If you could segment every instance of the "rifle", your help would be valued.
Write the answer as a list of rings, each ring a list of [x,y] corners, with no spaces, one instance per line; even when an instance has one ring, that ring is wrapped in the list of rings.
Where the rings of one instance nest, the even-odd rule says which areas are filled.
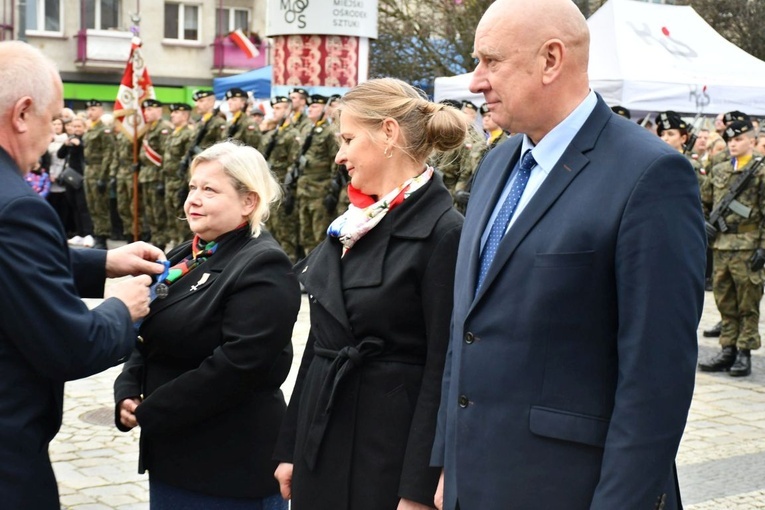
[[[701,113],[699,112],[696,116],[691,124],[688,129],[689,135],[687,140],[683,147],[683,155],[689,155],[692,151],[697,139],[697,131],[696,126],[699,119],[700,119]]]
[[[214,118],[219,114],[220,106],[217,106],[213,111],[209,119],[201,126],[193,143],[181,161],[178,172],[178,177],[182,180],[186,180],[188,175],[187,174],[192,158],[201,152],[199,145],[208,131],[209,125]]]
[[[346,166],[343,164],[338,166],[338,168],[330,183],[330,187],[323,201],[323,204],[325,208],[330,214],[335,212],[339,199],[340,191],[347,186],[348,182],[347,171]]]
[[[743,191],[763,161],[763,157],[757,157],[749,169],[745,172],[732,184],[727,193],[714,208],[705,224],[708,240],[710,244],[713,242],[718,232],[726,233],[730,228],[724,220],[724,216],[729,209],[740,214],[744,217],[748,216],[748,208],[736,201],[736,197]]]
[[[287,112],[281,120],[279,124],[275,129],[271,139],[268,145],[265,149],[263,153],[264,159],[268,161],[273,150],[277,142],[277,136],[281,130],[289,120],[289,112]]]
[[[290,215],[294,207],[294,197],[297,186],[297,182],[302,173],[306,163],[305,155],[310,148],[312,141],[314,130],[319,122],[323,120],[325,114],[326,104],[320,116],[313,125],[301,148],[301,151],[297,161],[292,166],[285,176],[284,181],[284,185],[285,195],[283,203],[285,214]]]

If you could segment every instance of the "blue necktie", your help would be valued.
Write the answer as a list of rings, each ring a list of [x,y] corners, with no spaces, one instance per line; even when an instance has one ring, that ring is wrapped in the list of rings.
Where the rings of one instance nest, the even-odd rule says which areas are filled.
[[[536,162],[533,157],[531,150],[527,150],[517,167],[518,171],[510,191],[500,209],[491,228],[480,258],[480,267],[478,281],[476,288],[476,292],[479,290],[488,272],[490,266],[496,254],[499,244],[516,209],[530,176],[531,170],[536,166]]]

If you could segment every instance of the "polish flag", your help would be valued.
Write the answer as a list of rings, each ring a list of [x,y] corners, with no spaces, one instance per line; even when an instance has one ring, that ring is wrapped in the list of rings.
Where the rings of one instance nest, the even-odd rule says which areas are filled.
[[[251,41],[243,32],[240,28],[238,28],[229,34],[229,38],[247,55],[247,57],[251,59],[256,57],[259,55],[259,51],[255,45]]]
[[[124,132],[132,141],[137,133],[139,137],[146,128],[146,124],[141,107],[142,100],[156,98],[152,82],[149,76],[141,50],[141,40],[137,37],[133,37],[131,44],[131,51],[119,88],[114,107],[114,118],[122,124]]]

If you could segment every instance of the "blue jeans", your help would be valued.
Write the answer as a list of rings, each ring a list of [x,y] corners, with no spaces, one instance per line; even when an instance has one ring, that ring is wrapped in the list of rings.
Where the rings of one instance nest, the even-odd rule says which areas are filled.
[[[257,499],[232,498],[212,496],[178,488],[150,479],[150,510],[288,510],[288,502],[279,494]]]

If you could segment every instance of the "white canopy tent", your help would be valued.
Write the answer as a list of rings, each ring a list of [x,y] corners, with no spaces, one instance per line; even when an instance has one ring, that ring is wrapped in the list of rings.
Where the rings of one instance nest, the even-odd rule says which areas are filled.
[[[688,114],[702,113],[709,115],[738,109],[752,115],[765,115],[765,63],[740,49],[722,37],[689,6],[664,5],[628,0],[610,0],[588,19],[591,36],[589,74],[592,88],[601,94],[609,105],[619,104],[636,112],[650,112],[673,110]],[[447,98],[470,99],[482,104],[482,97],[471,94],[467,87],[471,78],[469,74],[435,79],[435,101]]]

